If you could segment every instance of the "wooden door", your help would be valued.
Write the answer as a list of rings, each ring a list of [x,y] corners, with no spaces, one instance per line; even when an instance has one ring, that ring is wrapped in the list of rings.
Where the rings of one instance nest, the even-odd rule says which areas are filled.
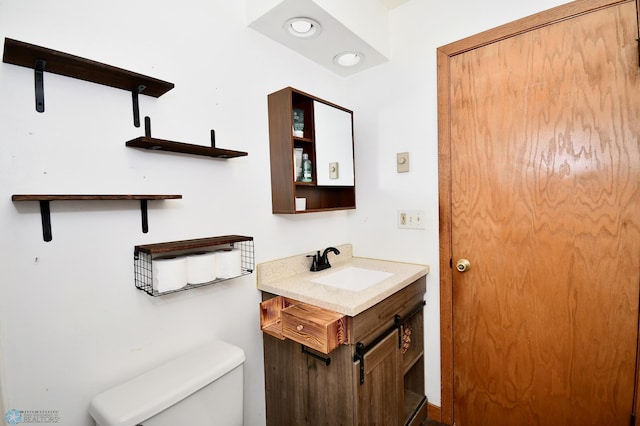
[[[492,41],[469,49],[439,57],[439,72],[447,71],[447,88],[440,88],[440,112],[446,107],[447,123],[440,122],[442,251],[444,267],[452,260],[452,268],[443,273],[443,421],[460,425],[628,425],[633,411],[637,348],[640,269],[640,94],[637,7],[636,2],[583,1],[550,11],[550,24],[543,24],[543,14],[537,15],[525,30],[522,24],[497,30]],[[457,272],[456,261],[466,257],[472,265],[468,272]]]
[[[366,426],[391,426],[400,424],[402,413],[402,384],[399,372],[399,360],[398,331],[394,330],[372,348],[364,354],[364,382],[360,384],[360,361],[355,361],[353,371],[354,377],[353,381],[357,400],[357,425]]]

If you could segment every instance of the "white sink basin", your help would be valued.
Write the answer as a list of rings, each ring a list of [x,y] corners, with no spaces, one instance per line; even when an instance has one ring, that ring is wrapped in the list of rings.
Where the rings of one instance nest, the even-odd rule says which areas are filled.
[[[332,273],[324,275],[311,279],[312,282],[323,285],[346,290],[355,291],[362,291],[392,276],[392,273],[350,266]]]

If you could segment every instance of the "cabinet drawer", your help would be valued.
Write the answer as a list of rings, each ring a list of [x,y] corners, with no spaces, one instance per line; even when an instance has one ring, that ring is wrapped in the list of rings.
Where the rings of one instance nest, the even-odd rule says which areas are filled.
[[[349,336],[348,317],[342,314],[280,296],[261,302],[261,329],[266,333],[283,340],[288,338],[320,352],[327,354],[341,344],[349,344]]]
[[[286,298],[281,296],[277,296],[260,303],[260,326],[262,331],[283,341],[285,338],[282,331],[282,325],[281,314],[284,309],[294,304],[300,304],[297,300]]]
[[[348,334],[347,317],[342,314],[327,310],[303,303],[299,303],[291,306],[282,311],[282,325],[283,335],[288,338],[325,354],[329,353],[339,345],[348,343]]]

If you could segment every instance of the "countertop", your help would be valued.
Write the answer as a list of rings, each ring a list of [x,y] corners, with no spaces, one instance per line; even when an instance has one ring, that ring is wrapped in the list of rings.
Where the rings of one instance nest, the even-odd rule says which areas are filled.
[[[350,244],[335,246],[341,251],[340,255],[329,254],[329,259],[332,267],[323,271],[315,272],[309,272],[310,259],[305,254],[258,264],[256,269],[257,279],[257,286],[259,290],[293,299],[350,316],[355,316],[422,277],[428,274],[430,268],[425,265],[358,257],[352,257],[352,249]],[[345,290],[312,282],[311,280],[330,274],[349,267],[355,267],[391,273],[391,276],[370,287],[360,291]]]

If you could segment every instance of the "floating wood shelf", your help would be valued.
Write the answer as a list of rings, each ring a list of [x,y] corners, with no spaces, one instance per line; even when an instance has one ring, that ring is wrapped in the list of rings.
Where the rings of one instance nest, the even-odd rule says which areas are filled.
[[[142,229],[143,233],[148,233],[148,221],[147,204],[149,200],[181,199],[183,195],[79,195],[67,194],[63,195],[21,194],[14,194],[11,201],[38,201],[40,204],[44,241],[51,241],[52,237],[50,213],[50,201],[65,201],[74,200],[89,201],[112,200],[136,200],[140,201],[141,214],[142,218]]]
[[[234,235],[225,236],[177,241],[143,245],[139,245],[135,247],[136,251],[144,252],[150,254],[161,254],[183,250],[189,250],[198,249],[211,246],[215,246],[229,244],[244,241],[252,241],[253,237]]]
[[[46,60],[45,71],[129,91],[136,91],[141,86],[146,87],[138,93],[158,97],[174,88],[174,84],[151,77],[66,53],[43,47],[8,38],[5,39],[3,62],[35,69],[38,60]]]
[[[133,120],[136,127],[140,127],[138,94],[144,94],[157,98],[173,88],[175,84],[151,77],[102,63],[66,53],[8,38],[5,38],[3,62],[34,69],[35,89],[35,103],[37,112],[45,112],[43,75],[44,71],[129,91],[132,93],[133,113]]]
[[[63,195],[34,195],[30,194],[26,195],[16,194],[12,196],[12,201],[45,201],[68,200],[146,200],[182,199],[182,195],[101,195],[77,195],[73,194]]]
[[[151,150],[166,151],[219,158],[232,158],[249,155],[247,152],[236,151],[204,146],[178,142],[143,136],[126,142],[126,146]]]

